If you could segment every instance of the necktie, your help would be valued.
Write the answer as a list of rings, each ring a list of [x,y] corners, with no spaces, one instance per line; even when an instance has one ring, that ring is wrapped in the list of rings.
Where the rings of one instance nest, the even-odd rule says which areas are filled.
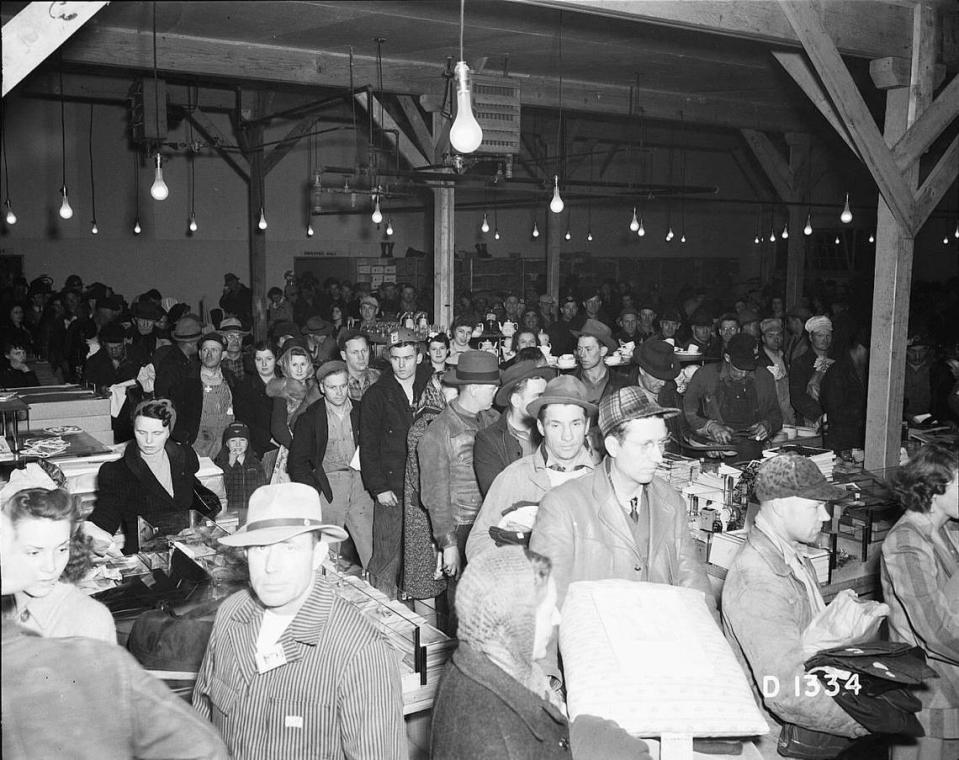
[[[548,469],[559,472],[574,472],[579,471],[584,469],[588,469],[588,466],[584,464],[578,464],[571,468],[567,469],[559,465],[555,464],[548,465]]]
[[[636,496],[630,499],[630,511],[629,516],[631,520],[635,523],[637,523],[639,518],[638,508],[639,500]]]

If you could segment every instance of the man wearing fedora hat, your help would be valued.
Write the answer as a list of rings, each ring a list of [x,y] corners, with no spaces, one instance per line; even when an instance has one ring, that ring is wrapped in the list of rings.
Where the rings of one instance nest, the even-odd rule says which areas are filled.
[[[443,383],[459,387],[459,395],[438,415],[420,441],[417,451],[420,464],[420,499],[430,515],[434,538],[443,555],[443,570],[449,578],[448,593],[452,610],[456,581],[464,565],[466,541],[482,500],[473,465],[473,448],[476,434],[496,421],[498,414],[491,407],[501,380],[496,356],[484,351],[467,351],[461,355],[458,364],[443,377]]]
[[[528,404],[528,412],[535,420],[543,442],[532,453],[512,463],[497,476],[487,494],[470,533],[466,548],[467,559],[471,559],[494,546],[505,543],[528,543],[538,505],[548,490],[569,480],[585,476],[597,465],[601,457],[586,445],[586,433],[598,407],[586,400],[586,390],[582,382],[570,375],[562,375],[549,381],[543,393]]]
[[[368,569],[371,583],[389,596],[396,597],[402,554],[402,533],[403,499],[408,448],[407,437],[413,421],[413,412],[425,386],[425,379],[415,372],[422,357],[419,351],[419,334],[401,326],[387,336],[390,367],[363,395],[360,423],[360,461],[363,483],[374,499],[373,524],[373,551]]]
[[[155,377],[151,388],[144,385],[144,392],[153,392],[157,398],[168,398],[172,387],[181,379],[189,374],[192,367],[198,366],[198,345],[203,327],[198,316],[194,314],[186,314],[178,319],[171,334],[175,346],[164,353],[163,358],[154,363]]]
[[[642,343],[635,351],[632,358],[634,366],[630,373],[630,384],[636,386],[647,396],[649,400],[667,408],[676,408],[680,405],[675,381],[681,371],[681,366],[675,355],[674,347],[661,339],[651,338]],[[675,415],[666,420],[671,439],[667,450],[677,453],[681,436],[681,415]]]
[[[587,396],[592,403],[598,403],[601,398],[626,385],[626,376],[612,375],[604,361],[609,352],[615,351],[618,347],[608,326],[595,320],[587,320],[581,330],[574,331],[576,337],[576,358],[579,366],[574,374],[587,387]]]
[[[155,301],[142,299],[134,302],[131,311],[135,327],[130,352],[131,357],[141,366],[149,362],[156,347],[156,337],[155,330],[157,323],[164,314],[163,310]]]
[[[314,315],[308,319],[301,331],[306,341],[310,352],[314,367],[317,368],[325,362],[336,357],[338,346],[332,338],[333,325],[318,315]]]
[[[224,336],[225,346],[221,362],[221,366],[230,371],[236,380],[240,380],[255,371],[251,356],[243,350],[243,340],[250,332],[240,318],[232,316],[225,316],[220,323],[219,332]]]
[[[251,588],[234,594],[220,606],[193,693],[193,706],[217,728],[234,760],[261,758],[299,760],[305,757],[398,759],[407,757],[401,687],[397,665],[380,632],[355,607],[334,593],[318,570],[328,550],[327,542],[346,539],[345,530],[325,520],[318,491],[302,483],[286,483],[260,487],[251,496],[247,523],[234,534],[219,539],[224,545],[246,549]]]
[[[668,437],[665,419],[680,413],[678,409],[661,407],[634,386],[625,387],[606,397],[599,406],[599,428],[604,437],[607,454],[603,464],[584,477],[558,485],[543,497],[530,541],[530,549],[551,558],[561,603],[569,584],[578,580],[621,578],[685,586],[704,591],[707,605],[715,612],[715,602],[706,573],[688,529],[686,506],[679,494],[656,475]]]
[[[725,349],[722,363],[707,364],[696,372],[690,381],[683,399],[683,408],[686,422],[690,430],[707,439],[722,444],[729,444],[729,449],[740,459],[760,459],[764,443],[782,428],[782,417],[772,375],[764,369],[757,371],[757,340],[747,333],[739,333],[731,337]]]
[[[539,444],[539,436],[535,423],[535,418],[528,410],[528,405],[542,394],[549,380],[556,376],[556,369],[540,366],[539,362],[531,360],[522,360],[516,362],[503,372],[501,385],[494,398],[494,406],[506,409],[496,422],[477,433],[473,451],[474,468],[481,493],[485,496],[495,478],[511,463],[532,453]]]

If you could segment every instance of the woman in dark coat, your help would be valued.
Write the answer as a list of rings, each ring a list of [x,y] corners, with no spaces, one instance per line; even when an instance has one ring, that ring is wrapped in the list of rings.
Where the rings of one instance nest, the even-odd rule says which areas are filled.
[[[548,559],[516,545],[492,548],[469,562],[458,585],[456,597],[459,644],[441,680],[434,702],[431,741],[432,760],[502,760],[568,758],[588,758],[650,760],[647,744],[632,737],[612,722],[591,716],[580,716],[570,725],[559,697],[549,687],[547,677],[534,661],[543,657],[557,621],[556,592]]]
[[[119,527],[124,533],[123,554],[132,554],[139,550],[140,539],[138,517],[163,534],[174,534],[189,526],[189,511],[192,505],[195,476],[199,466],[197,455],[189,445],[179,443],[169,438],[176,421],[176,413],[171,402],[165,399],[142,402],[134,411],[134,439],[128,443],[121,459],[103,464],[99,470],[97,503],[88,520],[87,532],[93,535],[97,552],[102,553]]]
[[[847,349],[824,376],[819,397],[826,416],[826,423],[823,435],[823,446],[838,451],[864,447],[866,416],[868,369],[868,336],[860,334],[852,339]]]
[[[278,447],[272,440],[271,423],[274,401],[267,393],[267,384],[276,377],[276,354],[269,341],[261,341],[254,346],[254,364],[255,372],[244,375],[237,383],[234,389],[234,412],[236,420],[245,423],[250,431],[250,443],[258,458],[262,461],[266,453]]]

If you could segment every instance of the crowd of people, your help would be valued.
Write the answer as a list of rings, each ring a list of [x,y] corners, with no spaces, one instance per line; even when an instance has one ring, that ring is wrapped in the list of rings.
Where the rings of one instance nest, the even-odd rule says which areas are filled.
[[[56,619],[28,596],[36,578],[13,588],[13,563],[34,564],[44,586],[59,584],[70,551],[120,556],[137,552],[145,528],[173,534],[188,524],[200,456],[212,459],[223,469],[229,509],[239,512],[242,528],[221,542],[246,551],[251,585],[221,604],[192,699],[201,721],[170,708],[164,715],[197,733],[194,755],[157,752],[155,756],[270,757],[392,758],[406,755],[399,674],[384,644],[360,614],[331,591],[316,570],[328,557],[393,598],[431,600],[446,631],[460,641],[437,696],[433,719],[434,758],[513,757],[645,757],[646,746],[599,717],[566,718],[564,673],[554,633],[566,591],[574,581],[616,578],[695,588],[739,657],[773,730],[759,748],[773,758],[781,730],[792,726],[850,740],[878,733],[823,696],[815,700],[776,700],[760,692],[763,674],[789,684],[804,673],[798,644],[810,619],[826,605],[800,550],[820,534],[824,504],[839,495],[810,460],[794,455],[775,456],[760,467],[754,490],[761,509],[718,599],[689,530],[686,503],[656,472],[668,450],[740,461],[759,458],[785,424],[816,426],[827,446],[846,456],[863,446],[869,338],[842,301],[791,305],[753,293],[721,310],[697,291],[670,308],[641,301],[627,283],[561,295],[558,314],[551,296],[537,292],[461,298],[449,333],[422,330],[432,322],[414,287],[389,283],[379,287],[289,275],[286,286],[269,292],[267,341],[250,340],[254,299],[234,274],[226,274],[220,308],[205,318],[151,290],[127,304],[107,287],[71,278],[58,296],[46,277],[25,286],[32,307],[18,327],[4,332],[3,385],[17,388],[29,352],[48,361],[53,372],[115,396],[114,435],[127,444],[120,459],[101,466],[96,507],[84,520],[59,503],[57,487],[3,498],[3,594],[15,594],[18,613],[4,619],[4,688],[8,688],[8,634],[20,679],[30,672],[31,641],[15,621]],[[929,445],[904,467],[896,483],[905,514],[885,542],[882,580],[893,639],[921,646],[940,679],[922,698],[923,739],[895,751],[952,760],[959,745],[959,469],[955,452]],[[906,413],[913,419],[959,420],[959,357],[926,318],[913,327],[907,353]],[[25,530],[31,517],[63,526],[41,540]],[[47,566],[20,558],[32,546],[58,558]],[[25,733],[12,732],[4,699],[4,750]],[[65,308],[44,322],[54,298]],[[121,657],[116,678],[133,679]],[[67,627],[54,635],[88,635]],[[36,335],[28,346],[16,331]]]

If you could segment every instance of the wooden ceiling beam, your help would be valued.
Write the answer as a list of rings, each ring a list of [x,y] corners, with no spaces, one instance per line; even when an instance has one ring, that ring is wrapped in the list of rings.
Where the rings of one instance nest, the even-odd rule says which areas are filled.
[[[784,14],[778,2],[767,0],[753,0],[733,3],[721,0],[698,0],[694,2],[677,2],[673,0],[644,0],[638,3],[619,0],[510,0],[515,2],[656,24],[672,27],[719,34],[780,45],[799,46],[801,41]],[[847,3],[831,2],[823,4],[824,24],[831,32],[841,54],[873,59],[888,56],[910,57],[912,18],[911,8],[887,2],[862,0],[852,10]]]
[[[925,222],[939,203],[946,192],[959,175],[959,136],[956,136],[920,187],[916,196],[916,229],[920,228]]]
[[[201,76],[230,81],[241,80],[246,88],[253,82],[305,86],[320,86],[344,89],[350,80],[349,55],[338,51],[324,51],[168,34],[157,37],[157,54],[161,73]],[[650,118],[723,126],[733,128],[748,127],[780,132],[799,129],[803,112],[787,102],[772,104],[744,100],[731,95],[696,95],[644,87],[634,90],[636,100]],[[85,29],[63,48],[64,60],[70,63],[141,70],[152,70],[152,37],[148,32],[96,26]],[[394,94],[428,94],[441,103],[444,86],[445,62],[421,61],[392,58],[383,60],[383,68],[390,73],[384,88]],[[629,86],[577,80],[566,77],[563,88],[563,107],[567,111],[625,115],[629,108]],[[535,77],[512,71],[511,77],[520,83],[521,105],[554,109],[559,107],[557,80],[551,77]],[[376,56],[354,55],[354,81],[359,84],[375,82],[376,78]]]
[[[433,139],[417,104],[417,100],[408,95],[398,95],[397,101],[405,116],[410,126],[418,148],[425,155],[435,161]]]
[[[794,200],[793,175],[788,162],[766,134],[753,130],[743,129],[742,135],[782,201],[789,203]]]
[[[956,75],[939,95],[912,125],[893,148],[893,155],[900,168],[907,168],[917,161],[921,156],[953,121],[959,117],[959,75]]]
[[[825,28],[820,7],[803,0],[778,0],[821,79],[834,105],[894,216],[905,232],[912,237],[915,233],[916,204],[913,193],[906,181],[847,68]]]
[[[2,93],[4,97],[49,56],[59,48],[91,18],[105,6],[108,2],[31,2],[15,16],[4,22],[2,29]]]
[[[238,162],[233,153],[226,149],[230,144],[206,112],[197,108],[186,112],[186,118],[200,133],[207,142],[234,171],[246,182],[250,181],[250,172]]]
[[[263,160],[262,170],[264,177],[289,153],[304,136],[311,132],[317,120],[315,117],[308,117],[297,123],[287,134],[281,143],[273,147]]]
[[[375,94],[364,92],[358,92],[354,96],[358,104],[371,115],[374,121],[387,137],[391,144],[396,147],[401,157],[413,168],[419,167],[433,163],[432,158],[425,155],[416,145],[415,141],[408,137],[404,131],[385,107],[381,107],[380,99]]]

